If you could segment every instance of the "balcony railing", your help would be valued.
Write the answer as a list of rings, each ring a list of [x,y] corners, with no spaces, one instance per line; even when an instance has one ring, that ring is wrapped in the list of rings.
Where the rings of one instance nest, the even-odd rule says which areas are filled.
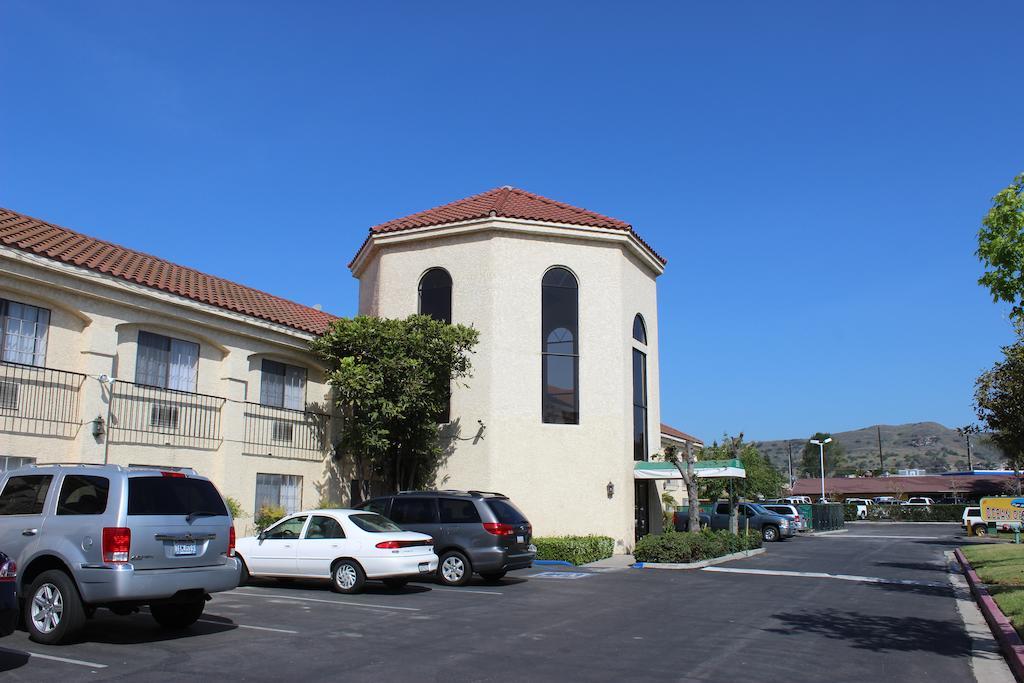
[[[167,445],[203,449],[217,449],[222,441],[221,417],[225,399],[221,397],[141,385],[125,381],[118,381],[114,384],[109,427],[111,443],[129,443],[147,445]]]
[[[81,425],[79,414],[79,397],[86,375],[55,369],[4,362],[0,362],[0,431],[67,438],[74,437]]]
[[[318,460],[324,457],[327,449],[329,421],[329,416],[318,412],[287,409],[252,403],[245,403],[244,452],[253,455],[263,455],[310,460]]]

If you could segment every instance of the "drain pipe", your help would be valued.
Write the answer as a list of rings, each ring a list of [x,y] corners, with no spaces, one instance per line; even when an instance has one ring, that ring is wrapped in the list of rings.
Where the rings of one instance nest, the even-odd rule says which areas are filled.
[[[108,400],[106,424],[107,426],[104,438],[104,450],[103,465],[108,464],[109,454],[109,448],[111,425],[111,414],[114,386],[117,379],[104,374],[99,377],[100,383],[108,387]]]

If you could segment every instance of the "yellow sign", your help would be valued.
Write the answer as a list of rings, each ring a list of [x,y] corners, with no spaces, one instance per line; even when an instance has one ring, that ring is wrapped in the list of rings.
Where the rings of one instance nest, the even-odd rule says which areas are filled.
[[[1024,523],[1024,497],[987,497],[981,499],[980,503],[982,520],[986,522],[1017,522]]]

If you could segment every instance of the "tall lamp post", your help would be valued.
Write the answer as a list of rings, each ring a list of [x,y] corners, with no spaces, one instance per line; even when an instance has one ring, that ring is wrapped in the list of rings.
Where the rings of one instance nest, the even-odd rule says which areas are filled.
[[[811,444],[819,446],[821,475],[821,501],[825,500],[824,466],[824,462],[823,455],[824,445],[830,443],[833,439],[830,437],[823,440],[818,440],[814,439],[810,440]]]

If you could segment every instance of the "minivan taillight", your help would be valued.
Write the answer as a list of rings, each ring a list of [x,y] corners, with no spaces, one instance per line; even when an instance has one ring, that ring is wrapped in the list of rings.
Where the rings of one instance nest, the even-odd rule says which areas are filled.
[[[484,529],[489,533],[499,536],[509,536],[515,534],[515,529],[513,525],[502,523],[489,523],[485,522],[483,525]]]
[[[234,526],[232,525],[229,530],[229,541],[227,553],[227,557],[235,557],[236,536],[236,532]]]
[[[117,527],[104,527],[102,534],[102,557],[104,562],[128,562],[131,539],[131,531],[129,528]]]

